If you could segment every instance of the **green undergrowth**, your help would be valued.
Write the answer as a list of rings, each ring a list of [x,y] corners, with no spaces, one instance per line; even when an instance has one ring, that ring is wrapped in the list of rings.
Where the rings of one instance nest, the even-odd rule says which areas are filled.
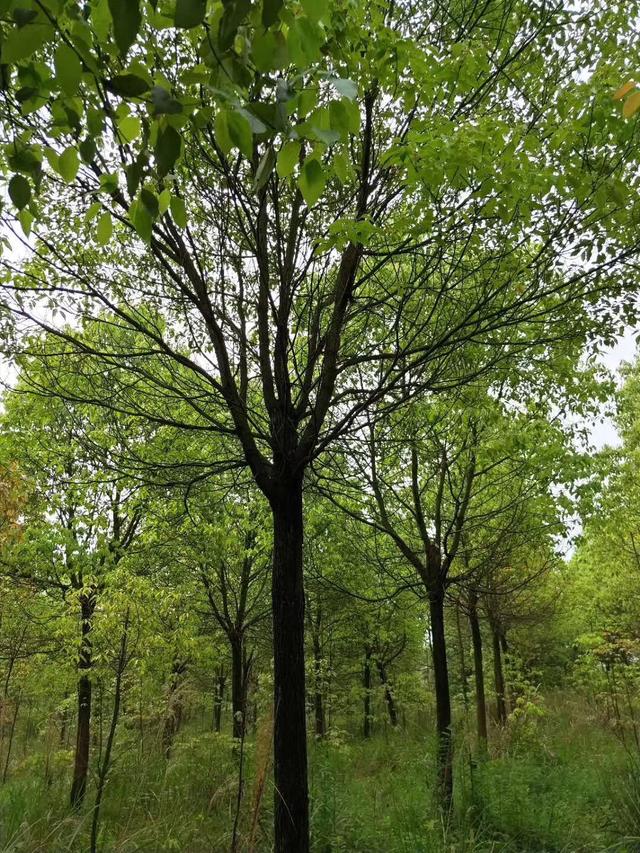
[[[640,850],[640,778],[614,737],[583,713],[579,703],[554,703],[525,738],[493,730],[487,758],[478,757],[471,734],[457,730],[455,809],[447,821],[440,815],[433,796],[434,740],[429,731],[419,734],[381,729],[368,742],[344,732],[333,732],[326,742],[310,746],[311,818],[315,853],[485,853],[543,853],[613,851],[636,853]],[[149,738],[141,750],[136,732],[123,732],[105,796],[99,843],[101,853],[131,853],[135,851],[197,853],[230,851],[236,803],[239,756],[228,737],[199,731],[195,722],[185,727],[167,762],[155,740]],[[83,811],[71,815],[67,807],[69,750],[58,750],[44,765],[44,755],[19,765],[11,778],[0,789],[0,850],[13,853],[87,851],[94,789],[91,784]],[[236,832],[238,851],[270,851],[272,786],[268,761],[268,731],[248,739],[242,758],[245,782],[243,804]]]

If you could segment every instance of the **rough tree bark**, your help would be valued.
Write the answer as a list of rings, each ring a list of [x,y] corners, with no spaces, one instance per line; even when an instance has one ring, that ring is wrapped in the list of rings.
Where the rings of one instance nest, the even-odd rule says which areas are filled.
[[[429,592],[429,601],[431,625],[432,650],[436,704],[437,756],[437,780],[441,804],[444,810],[448,812],[451,808],[453,792],[452,742],[450,693],[444,618],[444,589]]]
[[[78,703],[76,745],[73,776],[70,798],[71,806],[77,809],[82,805],[86,790],[89,761],[92,688],[90,676],[92,664],[92,649],[90,635],[92,627],[92,619],[96,604],[95,595],[90,592],[81,594],[80,598],[81,614],[81,637],[78,666],[79,676],[77,690]]]
[[[230,637],[230,641],[232,661],[232,681],[231,685],[232,699],[232,715],[233,719],[232,728],[233,739],[240,740],[244,737],[246,722],[246,712],[247,674],[245,667],[244,648],[244,636],[235,634]]]
[[[478,744],[482,752],[486,751],[488,738],[486,704],[483,662],[483,651],[482,638],[477,608],[477,596],[473,594],[470,597],[468,615],[472,640],[474,660],[474,677],[475,681],[476,709]]]
[[[303,514],[302,477],[293,477],[287,481],[281,481],[270,497],[273,516],[274,541],[273,550],[272,597],[274,659],[274,721],[275,853],[306,853],[309,849],[308,799],[306,733],[304,637],[303,544]]]

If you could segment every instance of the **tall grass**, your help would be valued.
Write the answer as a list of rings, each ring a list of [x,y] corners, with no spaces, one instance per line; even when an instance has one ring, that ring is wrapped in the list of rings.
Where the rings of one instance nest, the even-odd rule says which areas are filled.
[[[315,853],[551,853],[614,851],[640,852],[640,769],[630,770],[625,755],[611,735],[580,715],[580,707],[565,701],[551,708],[525,746],[493,731],[488,759],[475,756],[473,735],[456,731],[456,810],[447,826],[441,819],[433,799],[434,741],[430,732],[383,731],[367,742],[343,731],[331,733],[325,742],[311,744],[310,759],[313,847]],[[229,850],[237,786],[237,757],[228,736],[199,731],[195,722],[181,732],[168,763],[157,744],[147,743],[147,751],[141,755],[135,731],[124,732],[106,788],[99,846],[101,853],[166,852],[215,853]],[[91,791],[84,812],[78,815],[67,812],[69,753],[62,751],[44,774],[44,755],[17,770],[0,790],[0,851],[7,853],[59,853],[86,850],[91,819]],[[254,738],[246,742],[247,792],[239,825],[242,850],[260,853],[270,850],[273,787],[270,762],[270,720],[265,716]]]

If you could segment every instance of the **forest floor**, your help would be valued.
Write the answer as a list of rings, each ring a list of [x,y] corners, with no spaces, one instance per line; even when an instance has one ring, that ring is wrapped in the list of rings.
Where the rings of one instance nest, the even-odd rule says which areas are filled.
[[[632,764],[619,740],[580,702],[549,698],[544,713],[535,718],[525,715],[500,736],[493,730],[488,759],[476,760],[471,738],[457,732],[456,810],[447,829],[434,806],[430,784],[434,771],[433,737],[382,728],[368,742],[342,731],[311,747],[312,827],[315,853],[354,851],[365,853],[436,853],[578,851],[640,852],[640,775],[629,770]],[[136,731],[121,730],[118,754],[105,795],[98,848],[101,853],[118,853],[180,851],[184,853],[227,853],[230,849],[237,800],[238,754],[233,754],[229,737],[202,731],[198,719],[185,725],[167,762],[151,737],[140,745]],[[67,808],[69,752],[66,748],[30,756],[27,733],[16,742],[16,763],[8,780],[0,789],[0,850],[4,853],[56,853],[87,850],[94,790],[90,785],[84,810],[70,815]],[[270,850],[271,789],[268,777],[269,726],[259,727],[256,736],[246,741],[243,758],[245,783],[243,802],[237,828],[237,852]]]

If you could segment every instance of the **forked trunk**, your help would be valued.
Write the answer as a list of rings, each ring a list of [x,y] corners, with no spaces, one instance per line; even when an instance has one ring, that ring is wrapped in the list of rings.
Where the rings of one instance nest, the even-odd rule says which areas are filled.
[[[272,589],[274,664],[274,772],[275,794],[274,835],[276,853],[306,853],[309,849],[309,805],[308,800],[305,689],[303,557],[303,515],[302,482],[299,478],[283,483],[271,499],[274,534]]]
[[[450,693],[445,632],[444,627],[444,589],[429,593],[432,648],[436,705],[437,751],[437,787],[441,806],[446,813],[450,812],[453,789],[453,767]]]
[[[486,751],[488,739],[485,688],[484,681],[482,636],[481,634],[476,601],[472,599],[469,606],[469,621],[473,646],[476,705],[478,744],[481,751]]]

